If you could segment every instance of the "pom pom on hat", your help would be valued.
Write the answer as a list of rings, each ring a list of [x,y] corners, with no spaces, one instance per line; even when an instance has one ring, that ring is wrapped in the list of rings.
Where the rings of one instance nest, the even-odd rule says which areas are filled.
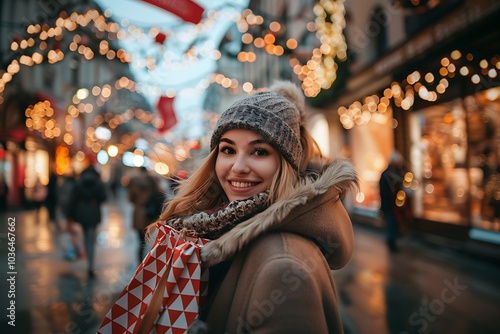
[[[211,140],[210,149],[213,150],[218,144],[220,139],[224,133],[232,129],[244,129],[251,130],[259,134],[278,150],[295,169],[299,168],[303,150],[300,138],[300,128],[304,120],[305,99],[300,88],[291,82],[283,81],[277,81],[268,90],[249,95],[237,101],[222,113],[215,127]]]
[[[277,81],[269,87],[269,91],[272,91],[286,98],[296,106],[300,114],[301,118],[301,123],[304,123],[306,118],[305,113],[305,98],[303,93],[301,89],[296,85],[289,81]]]

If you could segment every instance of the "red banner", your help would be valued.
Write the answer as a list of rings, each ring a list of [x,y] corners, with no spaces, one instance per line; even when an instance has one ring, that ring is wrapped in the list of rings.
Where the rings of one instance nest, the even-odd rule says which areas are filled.
[[[197,24],[201,21],[204,9],[204,8],[194,2],[190,0],[143,0],[143,1],[163,9],[172,13],[179,17],[185,21]]]
[[[158,129],[159,132],[162,133],[166,131],[172,127],[177,123],[177,120],[173,106],[174,98],[167,97],[165,96],[161,96],[158,102],[157,107],[159,113],[161,117],[164,122],[163,126]]]

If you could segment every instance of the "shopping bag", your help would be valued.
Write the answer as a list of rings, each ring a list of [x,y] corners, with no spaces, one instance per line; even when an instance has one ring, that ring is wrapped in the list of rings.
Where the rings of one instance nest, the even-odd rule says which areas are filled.
[[[157,223],[158,234],[152,247],[119,297],[106,316],[97,332],[99,334],[109,334],[122,333],[131,334],[154,333],[185,333],[191,324],[197,317],[206,300],[208,281],[208,271],[201,267],[200,249],[210,240],[191,236],[188,231],[178,231],[168,226]]]

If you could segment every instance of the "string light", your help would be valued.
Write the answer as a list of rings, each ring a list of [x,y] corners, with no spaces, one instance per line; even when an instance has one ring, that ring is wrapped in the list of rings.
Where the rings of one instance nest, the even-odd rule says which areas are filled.
[[[346,60],[346,44],[342,32],[345,26],[344,13],[344,0],[321,0],[314,7],[316,20],[307,24],[308,31],[315,32],[321,43],[320,47],[313,50],[311,58],[303,66],[294,56],[290,60],[290,67],[302,82],[302,87],[306,96],[314,97],[323,89],[328,89],[336,79],[337,65],[335,59]],[[449,84],[445,77],[453,77],[459,65],[453,63],[462,59],[462,51],[454,50],[449,57],[442,58],[440,62],[442,66],[439,72],[441,79],[433,90],[420,83],[421,75],[417,70],[410,74],[403,83],[394,83],[384,90],[382,98],[376,95],[365,97],[362,103],[356,100],[348,107],[340,106],[338,111],[342,125],[347,129],[373,121],[382,123],[387,121],[387,112],[392,111],[391,102],[405,110],[411,109],[415,100],[415,95],[424,100],[435,101],[446,92]],[[62,17],[58,18],[54,27],[35,25],[29,25],[26,30],[29,35],[38,37],[40,50],[47,49],[48,43],[62,40],[63,30],[75,31],[78,26],[85,27],[92,23],[98,33],[108,33],[108,39],[133,39],[140,41],[143,35],[156,36],[161,32],[157,27],[153,27],[146,32],[124,21],[120,24],[113,22],[106,22],[107,18],[93,9],[84,14],[73,13],[67,18]],[[235,21],[242,35],[242,42],[262,48],[269,54],[281,56],[286,52],[282,45],[276,45],[276,37],[272,34],[268,33],[263,36],[253,36],[248,31],[250,27],[264,24],[264,18],[247,9]],[[40,111],[45,108],[45,101],[43,105],[36,105],[27,109],[28,118],[26,124],[29,129],[40,131],[45,138],[54,138],[60,135],[61,129],[45,114]],[[108,40],[101,40],[97,52],[111,61],[116,58],[123,62],[153,70],[158,66],[154,57],[136,58],[121,49],[115,51],[111,49]],[[21,69],[21,65],[31,66],[43,63],[44,57],[40,52],[35,51],[30,55],[23,55],[16,59],[12,60],[0,77],[0,99],[5,86]],[[221,74],[214,73],[202,81],[210,84],[199,84],[198,91],[202,92],[211,84],[216,83],[228,90],[231,95],[241,92],[254,93],[254,85],[249,82],[240,83]],[[107,124],[112,129],[134,118],[144,123],[160,128],[162,120],[150,111],[131,110],[108,118]],[[91,103],[81,103],[77,97],[68,108],[65,129],[72,129],[71,123],[81,112],[90,113],[95,109]],[[95,51],[86,45],[85,37],[75,34],[67,49],[72,52],[77,52],[88,61],[95,57]],[[128,78],[123,77],[115,82],[114,89],[127,89],[133,92],[146,93],[150,91],[157,92],[157,87],[137,84]],[[96,98],[95,105],[103,106],[111,95],[113,86],[107,85],[102,87],[94,86],[91,91]],[[168,61],[174,67],[187,66],[201,54],[196,48],[191,48],[179,63]],[[478,64],[490,78],[496,78],[500,63],[497,59],[492,59],[493,68],[489,69],[487,60],[481,59]],[[36,44],[33,36],[25,39],[11,42],[11,50],[26,49]],[[46,56],[49,63],[54,64],[64,59],[64,53],[60,47],[48,51]],[[199,34],[210,28],[217,15],[211,13],[203,24],[196,25],[193,34]],[[479,75],[471,72],[468,66],[460,65],[458,72],[463,76],[470,76],[472,82],[477,85],[481,80]],[[241,52],[237,59],[242,62],[255,62],[258,56],[253,52]],[[274,34],[281,30],[279,22],[273,21],[268,27]],[[288,39],[285,46],[290,50],[297,48],[297,40]],[[69,146],[75,141],[68,131],[64,136],[64,140]],[[429,84],[435,81],[434,73],[425,74],[425,81]],[[214,49],[209,55],[214,59],[221,59],[220,51]],[[471,63],[475,58],[469,52],[464,58]],[[167,95],[174,97],[177,93],[176,89],[169,89]],[[169,39],[176,37],[171,30],[165,33]],[[88,144],[96,150],[98,145],[93,141]]]
[[[425,101],[434,102],[438,100],[440,95],[443,95],[449,87],[449,82],[446,77],[453,78],[456,71],[459,66],[452,62],[459,62],[462,58],[462,52],[457,49],[450,53],[450,58],[444,56],[439,63],[443,66],[439,70],[440,79],[433,90],[420,82],[421,75],[417,70],[408,75],[403,83],[393,82],[390,88],[384,89],[383,93],[384,103],[380,103],[375,110],[370,106],[368,96],[362,99],[363,103],[356,101],[352,103],[349,107],[341,106],[338,108],[338,112],[342,126],[346,129],[351,129],[356,125],[366,125],[369,121],[380,123],[388,120],[382,116],[388,111],[392,109],[389,101],[392,100],[395,106],[402,108],[404,110],[409,110],[414,104],[416,96]],[[499,65],[495,57],[490,63],[484,59],[478,61],[478,65],[481,70],[483,75],[487,75],[491,78],[496,77],[497,72],[494,67]],[[481,75],[473,72],[473,65],[461,65],[458,71],[462,77],[470,76],[471,83],[478,85],[481,81]],[[430,85],[436,80],[436,76],[429,71],[424,77],[426,84]],[[474,57],[470,52],[466,55],[466,59],[469,63],[474,61]],[[372,95],[371,98],[378,98],[378,95]],[[490,64],[493,68],[489,68]]]

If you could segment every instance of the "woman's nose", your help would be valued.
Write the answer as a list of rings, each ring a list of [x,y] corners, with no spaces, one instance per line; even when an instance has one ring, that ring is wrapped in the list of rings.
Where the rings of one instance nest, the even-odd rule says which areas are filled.
[[[246,159],[242,154],[236,156],[232,167],[233,172],[236,174],[248,173],[250,170],[248,163]]]

